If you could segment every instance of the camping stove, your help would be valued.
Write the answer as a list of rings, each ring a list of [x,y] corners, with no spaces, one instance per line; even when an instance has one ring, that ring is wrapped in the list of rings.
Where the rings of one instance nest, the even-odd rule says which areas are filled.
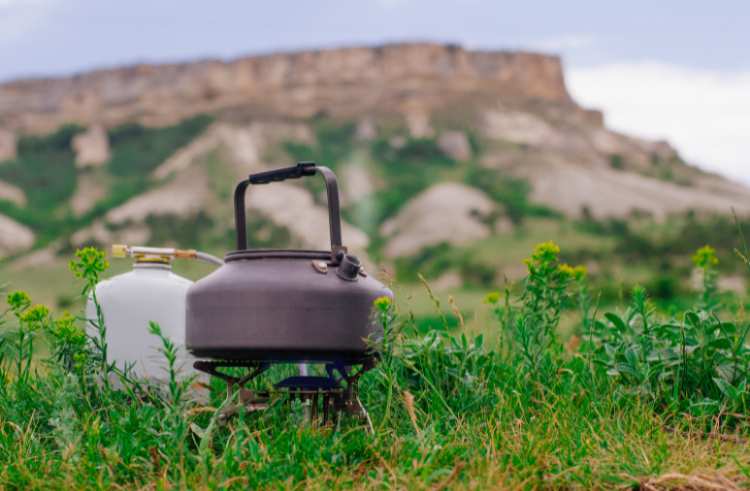
[[[361,418],[371,427],[368,416],[358,397],[358,381],[362,374],[374,366],[377,346],[383,336],[384,328],[373,309],[373,302],[380,298],[393,299],[393,292],[364,270],[359,259],[349,253],[343,242],[337,178],[329,168],[310,162],[300,162],[295,166],[256,173],[237,183],[234,195],[236,250],[226,253],[224,265],[194,284],[188,289],[186,307],[186,347],[197,359],[208,359],[194,363],[195,368],[223,380],[227,385],[227,394],[231,401],[239,399],[241,405],[227,408],[221,416],[226,419],[243,406],[251,411],[266,409],[272,397],[282,394],[290,401],[301,400],[309,411],[309,419],[317,421],[321,414],[324,424],[347,413]],[[245,196],[249,187],[319,175],[325,182],[328,207],[330,250],[257,249],[248,247]],[[276,383],[272,390],[259,392],[248,389],[247,384],[274,365],[294,363],[318,364],[325,367],[326,376],[293,376]],[[247,370],[244,376],[235,376],[236,369]]]
[[[358,380],[364,373],[374,367],[376,360],[375,356],[366,356],[356,360],[349,359],[345,361],[317,362],[324,365],[326,376],[302,375],[288,377],[275,384],[272,390],[260,391],[253,391],[245,387],[248,383],[260,376],[274,365],[290,364],[286,361],[228,360],[201,360],[194,363],[195,369],[223,380],[226,384],[227,400],[232,401],[236,394],[239,404],[231,404],[221,411],[219,417],[221,421],[226,421],[238,413],[242,406],[249,412],[261,411],[268,408],[272,398],[282,396],[290,404],[297,399],[305,405],[305,417],[310,424],[338,424],[342,415],[350,415],[361,421],[373,433],[372,422],[358,395]],[[229,374],[221,370],[228,368],[240,368],[246,370],[246,374],[240,376]]]

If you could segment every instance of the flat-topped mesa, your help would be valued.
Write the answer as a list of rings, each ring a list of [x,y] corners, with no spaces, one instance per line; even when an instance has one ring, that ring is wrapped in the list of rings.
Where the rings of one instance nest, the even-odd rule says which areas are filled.
[[[115,125],[132,120],[159,126],[199,113],[242,106],[259,115],[282,117],[307,117],[323,111],[344,116],[360,116],[365,112],[402,112],[416,108],[429,111],[466,98],[497,99],[501,101],[540,100],[575,107],[566,89],[559,57],[523,52],[489,51],[470,51],[454,45],[416,43],[368,47],[330,49],[245,57],[230,61],[210,60],[190,63],[143,65],[93,71],[65,78],[21,80],[0,84],[0,127],[23,133],[49,132],[64,123]]]

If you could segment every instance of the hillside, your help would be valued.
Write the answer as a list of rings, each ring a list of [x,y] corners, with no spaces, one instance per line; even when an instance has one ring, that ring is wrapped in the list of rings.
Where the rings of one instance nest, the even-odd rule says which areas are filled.
[[[470,51],[453,45],[402,44],[371,48],[348,48],[165,65],[144,65],[95,71],[66,78],[16,81],[0,85],[0,251],[6,275],[61,263],[60,257],[81,244],[120,242],[199,246],[218,252],[232,247],[231,190],[234,182],[249,172],[298,160],[315,160],[335,168],[342,182],[346,242],[357,252],[409,282],[421,270],[443,287],[487,287],[518,273],[516,250],[527,250],[531,241],[553,237],[603,275],[612,275],[612,254],[628,262],[650,253],[680,254],[712,236],[731,252],[732,208],[742,217],[750,213],[750,189],[687,165],[668,143],[642,140],[607,130],[600,112],[579,107],[567,92],[560,59],[542,54]],[[326,247],[327,225],[320,184],[314,183],[277,184],[249,193],[251,236],[255,245]],[[676,258],[665,271],[683,268],[684,261]]]

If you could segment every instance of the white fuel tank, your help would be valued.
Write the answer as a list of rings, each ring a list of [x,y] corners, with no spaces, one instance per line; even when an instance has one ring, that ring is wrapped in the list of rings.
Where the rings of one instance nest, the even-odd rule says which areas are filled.
[[[96,288],[96,296],[101,307],[106,328],[108,359],[124,370],[126,366],[132,366],[132,374],[138,377],[158,381],[165,380],[167,364],[164,355],[159,351],[162,346],[160,339],[149,332],[149,322],[153,321],[161,325],[162,333],[178,346],[181,358],[179,362],[184,372],[192,372],[192,359],[184,349],[185,333],[185,312],[186,292],[193,282],[172,272],[170,261],[150,257],[136,259],[133,270],[100,282]],[[96,320],[97,316],[94,304],[90,298],[87,307],[87,318]],[[96,335],[96,328],[89,325],[92,334]]]

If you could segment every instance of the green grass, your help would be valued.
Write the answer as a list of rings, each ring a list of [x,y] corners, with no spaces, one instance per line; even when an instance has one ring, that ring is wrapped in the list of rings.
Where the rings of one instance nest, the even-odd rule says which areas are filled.
[[[696,256],[696,264],[706,272],[703,290],[686,312],[667,317],[657,315],[641,289],[635,292],[631,305],[601,315],[587,292],[588,286],[580,271],[562,266],[555,244],[538,246],[528,263],[528,275],[516,295],[487,295],[484,328],[489,335],[475,335],[450,312],[450,305],[433,306],[432,319],[415,322],[387,302],[377,302],[376,314],[386,328],[380,364],[362,378],[361,397],[373,418],[373,435],[349,418],[338,428],[312,426],[304,421],[302,405],[277,403],[263,413],[240,414],[227,425],[217,424],[215,410],[223,405],[224,391],[216,384],[207,404],[189,401],[187,384],[174,369],[167,373],[172,382],[167,391],[146,390],[136,381],[125,382],[126,391],[96,381],[111,368],[101,362],[106,354],[96,335],[87,339],[75,318],[54,316],[22,294],[10,294],[4,322],[0,390],[0,486],[7,488],[153,488],[303,489],[360,488],[459,489],[514,488],[529,489],[676,488],[689,485],[698,490],[750,484],[750,453],[746,448],[749,352],[743,340],[749,324],[723,309],[715,294],[716,268],[710,249]],[[85,285],[94,285],[104,269],[100,254],[90,250],[78,255],[74,269]],[[151,333],[159,337],[167,360],[174,360],[174,346],[152,325]],[[30,356],[43,340],[50,358],[44,364]],[[574,307],[579,313],[568,329],[561,328],[566,311]]]

